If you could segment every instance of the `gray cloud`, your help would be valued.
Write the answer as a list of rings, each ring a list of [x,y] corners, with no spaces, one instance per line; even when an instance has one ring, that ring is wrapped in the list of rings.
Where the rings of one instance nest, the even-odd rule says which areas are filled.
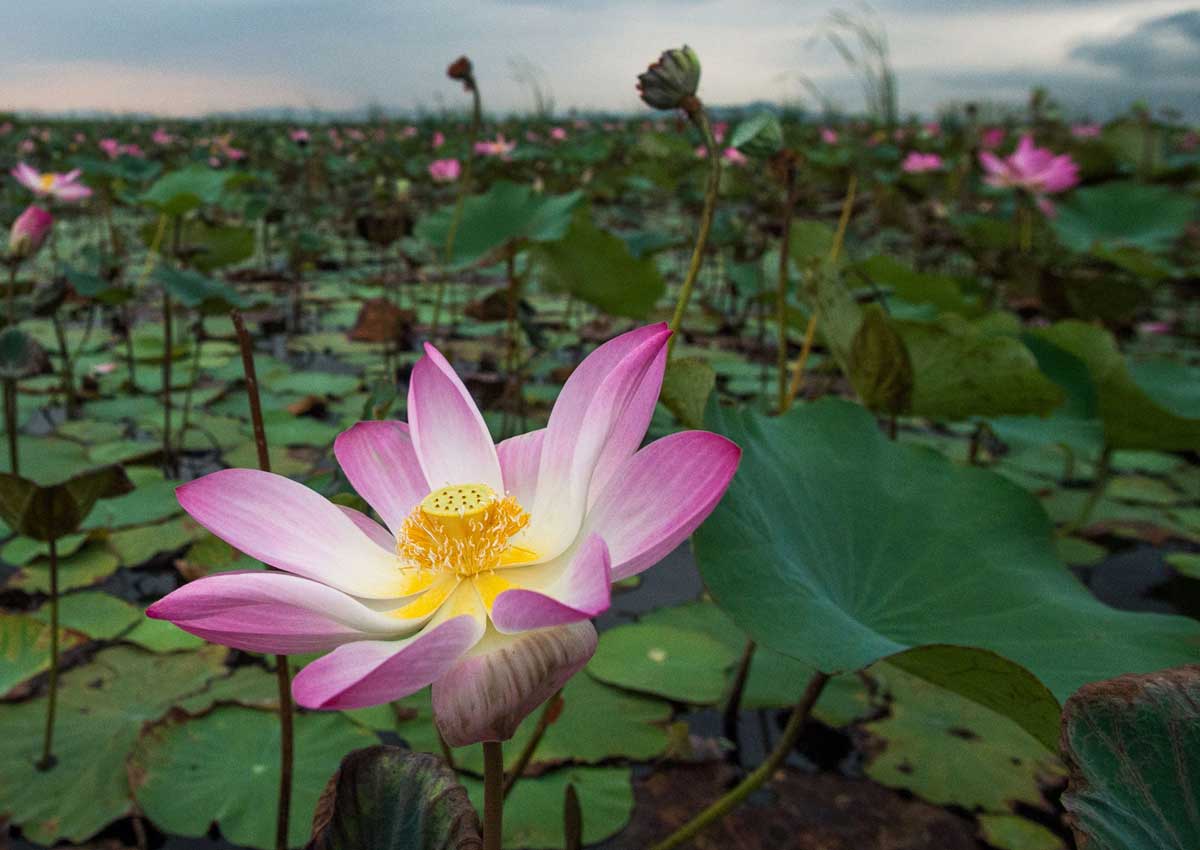
[[[1070,56],[1102,67],[1113,69],[1143,82],[1155,76],[1191,76],[1194,80],[1200,76],[1200,9],[1157,18],[1144,22],[1127,34],[1106,39],[1098,39],[1082,42],[1072,49]]]

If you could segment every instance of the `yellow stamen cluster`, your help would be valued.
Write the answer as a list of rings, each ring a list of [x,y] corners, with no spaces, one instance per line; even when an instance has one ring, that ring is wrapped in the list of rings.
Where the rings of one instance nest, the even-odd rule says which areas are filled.
[[[486,484],[468,484],[441,488],[428,495],[405,520],[397,541],[397,552],[408,567],[440,573],[452,573],[466,578],[495,569],[513,549],[509,540],[529,523],[529,516],[512,496],[501,498]]]
[[[50,189],[54,184],[55,180],[55,176],[52,172],[40,175],[39,182],[42,189]]]

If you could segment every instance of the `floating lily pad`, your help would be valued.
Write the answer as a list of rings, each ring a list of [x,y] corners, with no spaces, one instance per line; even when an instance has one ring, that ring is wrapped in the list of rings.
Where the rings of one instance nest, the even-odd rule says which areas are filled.
[[[146,816],[166,832],[194,837],[204,836],[215,821],[224,837],[235,844],[268,850],[274,847],[279,771],[279,719],[275,713],[240,707],[221,707],[201,717],[173,716],[145,731],[134,749],[131,765],[134,795]],[[310,818],[324,785],[347,752],[376,743],[376,738],[337,713],[299,713],[295,718],[295,759],[289,843],[293,848],[302,845],[310,834]]]
[[[567,785],[574,785],[584,816],[582,838],[585,845],[598,843],[620,831],[629,821],[634,802],[630,771],[622,767],[572,767],[535,778],[527,777],[518,782],[504,804],[503,846],[533,850],[563,847],[565,840],[563,825],[563,803]],[[465,776],[463,783],[476,807],[482,812],[483,790],[481,781]]]
[[[51,631],[48,626],[35,617],[13,614],[1,614],[0,619],[0,697],[18,684],[49,668]],[[59,641],[60,653],[83,642],[85,638],[79,634],[65,631],[60,628]]]
[[[114,820],[130,812],[131,802],[125,762],[144,723],[159,719],[181,695],[202,689],[207,680],[221,672],[225,648],[208,647],[195,653],[155,655],[131,648],[117,647],[99,653],[91,663],[65,672],[60,680],[55,743],[56,767],[46,771],[37,771],[46,709],[44,697],[4,707],[6,735],[0,737],[0,759],[6,767],[0,774],[0,810],[20,826],[30,840],[49,845],[62,838],[79,844]]]

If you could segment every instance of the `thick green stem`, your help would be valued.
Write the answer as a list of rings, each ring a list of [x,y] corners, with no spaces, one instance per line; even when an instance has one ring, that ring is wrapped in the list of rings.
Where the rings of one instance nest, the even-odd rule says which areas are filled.
[[[48,686],[48,697],[42,755],[37,767],[43,771],[52,768],[56,761],[52,753],[53,737],[56,710],[59,658],[59,644],[58,569],[56,540],[52,537],[48,544],[49,552],[50,595],[49,599],[50,611],[50,662]]]
[[[276,655],[276,665],[280,722],[280,778],[277,814],[276,850],[287,850],[292,789],[294,753],[293,706],[290,688],[290,672],[287,655]],[[230,315],[238,339],[260,470],[269,472],[271,464],[262,413],[251,340],[240,311],[234,308]]]
[[[3,400],[5,423],[9,454],[9,463],[11,474],[20,475],[19,458],[17,387],[17,380],[6,377],[3,381]]]
[[[474,149],[482,123],[481,97],[477,83],[472,77],[471,84],[471,91],[473,99],[472,118],[468,141],[468,148],[450,225],[447,232],[443,264],[447,265],[451,264],[457,231],[461,223],[466,198],[470,191],[472,169],[475,153]],[[447,287],[446,275],[442,275],[437,284],[431,331],[431,336],[436,337],[439,329],[441,312]]]
[[[690,298],[703,261],[704,252],[713,221],[719,189],[721,168],[720,155],[708,116],[702,104],[697,100],[695,106],[689,110],[689,118],[701,133],[707,153],[709,172],[703,209],[693,251],[670,325],[672,336],[668,343],[668,358],[679,333]]]
[[[734,680],[723,715],[723,729],[725,737],[736,744],[739,740],[738,731],[738,723],[741,707],[741,703],[757,644],[752,640],[748,640],[737,668]]]
[[[652,850],[669,850],[686,842],[710,825],[718,821],[735,808],[748,796],[767,781],[780,766],[794,745],[805,723],[830,677],[827,673],[816,672],[811,678],[801,699],[794,709],[780,739],[766,760],[733,789],[664,840],[653,846]]]
[[[503,758],[501,742],[482,742],[484,761],[484,811],[483,826],[484,850],[502,850],[502,822],[504,795],[503,790]]]
[[[65,328],[56,312],[52,317],[52,325],[54,329],[57,343],[59,347],[61,376],[60,381],[68,418],[75,418],[78,414],[78,401],[74,386],[74,368]]]

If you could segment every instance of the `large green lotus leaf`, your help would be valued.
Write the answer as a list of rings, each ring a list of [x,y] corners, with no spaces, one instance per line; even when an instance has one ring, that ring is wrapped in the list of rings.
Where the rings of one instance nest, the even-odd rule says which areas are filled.
[[[534,254],[545,274],[545,281],[550,289],[569,293],[611,315],[644,319],[665,292],[665,284],[653,258],[634,258],[622,239],[596,227],[586,209],[576,212],[565,238],[536,245]]]
[[[938,643],[987,648],[1028,668],[1061,700],[1081,684],[1123,671],[1157,669],[1194,657],[1200,626],[1184,618],[1116,611],[1095,600],[1057,560],[1047,515],[1033,497],[1000,476],[979,468],[959,468],[933,451],[888,442],[867,410],[840,400],[826,400],[771,419],[752,412],[712,408],[712,427],[742,446],[742,466],[716,511],[695,535],[694,545],[701,572],[716,600],[754,640],[828,672],[851,671],[915,646]]]
[[[122,566],[134,567],[144,563],[161,553],[183,549],[203,535],[205,531],[189,516],[181,516],[160,523],[129,528],[114,532],[109,539],[109,547],[117,556]]]
[[[1062,749],[1070,771],[1070,783],[1062,798],[1080,846],[1093,850],[1192,850],[1200,845],[1200,664],[1143,675],[1127,675],[1087,685],[1067,701],[1063,714]]]
[[[182,215],[200,206],[215,203],[220,197],[233,172],[212,169],[202,165],[196,164],[163,175],[140,196],[140,202],[154,207],[164,214],[172,216]]]
[[[195,719],[175,714],[146,731],[135,746],[131,762],[134,796],[149,820],[170,833],[194,837],[204,836],[215,821],[224,837],[235,844],[267,850],[274,847],[279,771],[279,719],[275,713],[237,706],[220,708]],[[289,847],[301,846],[310,834],[311,816],[324,785],[347,752],[376,743],[376,737],[335,712],[299,713],[295,718],[295,755]]]
[[[252,227],[232,225],[210,225],[198,219],[189,223],[183,234],[183,241],[193,252],[189,259],[190,264],[201,271],[207,273],[219,268],[237,263],[249,258],[253,255],[255,246],[255,232]]]
[[[1039,823],[1011,814],[983,814],[978,817],[982,836],[987,845],[1002,850],[1065,850],[1064,840],[1058,835]]]
[[[1049,220],[1060,241],[1073,250],[1083,253],[1097,247],[1105,249],[1133,246],[1156,252],[1167,251],[1200,212],[1200,204],[1183,192],[1169,187],[1128,182],[1109,182],[1101,185],[1079,189],[1067,200],[1057,205],[1057,215]]]
[[[1169,361],[1151,361],[1132,366],[1127,364],[1112,335],[1102,328],[1076,320],[1067,320],[1034,332],[1037,336],[1074,355],[1086,364],[1097,393],[1097,408],[1103,424],[1105,440],[1110,447],[1118,449],[1144,449],[1170,451],[1196,450],[1200,446],[1200,392],[1195,389],[1200,380],[1197,370]]]
[[[477,850],[481,845],[481,825],[471,802],[453,770],[440,757],[409,752],[396,747],[377,745],[347,754],[317,804],[312,838],[305,850]]]
[[[128,494],[99,502],[81,526],[84,530],[105,528],[116,529],[164,520],[182,512],[173,494],[179,482],[167,480],[158,470],[144,467],[132,467],[125,470],[137,487]]]
[[[584,815],[582,837],[584,845],[596,844],[617,833],[628,823],[634,803],[630,769],[626,767],[570,767],[535,778],[527,777],[518,782],[505,802],[503,830],[503,847],[533,850],[563,847],[565,842],[563,823],[564,796],[568,785],[574,785]],[[482,812],[483,782],[471,777],[463,777],[463,783],[476,807]]]
[[[60,483],[46,486],[10,473],[0,473],[0,517],[10,528],[27,537],[41,541],[50,541],[77,531],[98,500],[131,492],[134,487],[120,467],[111,466],[83,472]]]
[[[871,668],[869,673],[877,689],[887,696],[887,715],[864,725],[863,730],[885,742],[882,748],[871,748],[875,753],[866,768],[867,775],[884,785],[906,789],[933,803],[992,812],[1009,812],[1015,803],[1040,806],[1043,795],[1039,778],[1062,770],[1055,753],[1003,715],[884,662]]]
[[[463,202],[461,218],[456,234],[450,266],[457,268],[473,264],[492,254],[505,245],[517,240],[545,242],[563,238],[571,225],[573,212],[583,198],[583,193],[578,191],[556,196],[538,195],[531,186],[498,180],[485,194],[471,196]],[[447,206],[418,221],[416,235],[427,242],[439,256],[444,252],[447,235],[454,216],[454,206]]]
[[[702,428],[704,411],[716,383],[716,374],[712,366],[702,358],[676,356],[669,361],[664,376],[660,394],[660,401],[683,426],[690,428]]]
[[[954,420],[977,416],[1028,414],[1046,414],[1062,403],[1063,391],[1039,370],[1036,358],[1019,339],[1008,335],[989,333],[978,325],[948,313],[934,322],[899,321],[895,323],[908,351],[915,379],[910,412],[917,415]]]
[[[182,696],[201,690],[207,681],[223,670],[224,647],[207,647],[195,653],[155,655],[131,648],[117,647],[100,652],[91,663],[67,671],[60,680],[54,750],[59,763],[48,771],[37,771],[47,704],[44,697],[4,707],[4,734],[0,739],[0,811],[23,829],[26,838],[47,846],[62,838],[79,844],[111,822],[127,814],[132,806],[125,763],[143,725],[159,718]]]
[[[17,614],[0,614],[0,697],[18,684],[49,668],[51,631],[48,626],[36,618]],[[64,651],[83,642],[84,636],[60,629],[59,645],[60,651]]]

